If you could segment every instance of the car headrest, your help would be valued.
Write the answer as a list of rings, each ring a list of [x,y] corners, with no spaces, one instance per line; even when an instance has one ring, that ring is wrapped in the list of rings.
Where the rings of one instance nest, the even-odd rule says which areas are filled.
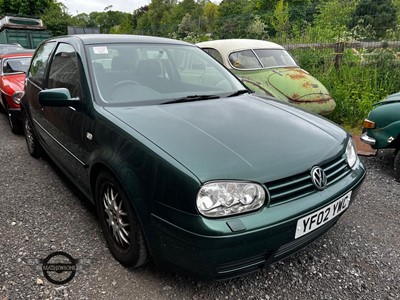
[[[154,76],[154,77],[158,76],[162,74],[162,71],[160,63],[156,60],[142,60],[138,62],[137,70],[141,75],[146,76]]]

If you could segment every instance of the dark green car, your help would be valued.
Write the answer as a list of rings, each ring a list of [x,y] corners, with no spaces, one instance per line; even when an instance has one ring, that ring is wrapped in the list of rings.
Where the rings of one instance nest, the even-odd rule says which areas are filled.
[[[23,121],[28,150],[36,158],[45,150],[61,169],[95,205],[104,235],[112,254],[124,265],[138,267],[151,258],[155,263],[168,269],[204,279],[221,279],[234,277],[256,270],[290,255],[320,236],[335,224],[354,198],[365,176],[365,169],[355,152],[352,139],[345,131],[323,118],[273,99],[256,97],[231,73],[203,51],[188,43],[155,37],[112,35],[88,35],[54,38],[40,45],[35,53],[28,73],[25,94],[22,99]]]
[[[395,149],[394,169],[396,178],[400,181],[400,156],[399,152],[400,148],[400,93],[396,93],[388,96],[383,100],[375,104],[376,108],[372,110],[364,121],[363,126],[363,133],[361,137],[361,140],[375,149]]]

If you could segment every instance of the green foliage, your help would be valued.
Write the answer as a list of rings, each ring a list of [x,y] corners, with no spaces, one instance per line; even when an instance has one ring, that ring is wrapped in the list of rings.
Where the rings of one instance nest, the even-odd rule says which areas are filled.
[[[267,25],[263,22],[259,16],[255,16],[253,21],[249,26],[246,31],[247,31],[247,38],[260,39],[266,39],[268,35],[266,29],[267,29]]]
[[[152,0],[148,6],[148,10],[138,21],[138,25],[137,29],[140,33],[145,34],[160,36],[168,36],[169,23],[171,11],[176,4],[176,0]]]
[[[207,32],[209,32],[215,29],[215,23],[219,16],[219,6],[212,2],[206,2],[204,6],[204,15],[206,19],[206,28]]]
[[[395,23],[397,19],[397,9],[392,0],[361,0],[357,5],[352,15],[352,18],[349,24],[350,28],[354,28],[356,26],[360,24],[360,20],[366,26],[371,25],[375,33],[375,38],[379,39],[384,37],[388,29],[395,27]]]
[[[52,0],[0,0],[0,15],[8,13],[24,15],[39,16],[45,12],[48,7],[56,3],[56,1]]]
[[[111,30],[116,26],[120,26],[120,25],[125,23],[127,20],[129,14],[117,11],[107,10],[103,12],[93,12],[89,14],[89,23],[96,24],[96,26],[93,26],[99,28],[101,33],[111,33]]]
[[[71,16],[67,14],[66,7],[61,3],[55,2],[48,6],[44,13],[41,17],[44,23],[53,36],[58,36],[67,34],[67,28],[71,23]]]
[[[231,38],[245,38],[247,34],[246,30],[253,19],[252,15],[246,12],[246,8],[248,4],[248,0],[223,0],[220,4],[219,13],[219,17],[216,23],[216,30],[214,33],[214,35],[222,39]]]
[[[318,4],[316,10],[320,12],[316,14],[312,25],[308,24],[303,37],[305,38],[307,42],[333,42],[347,40],[351,39],[351,33],[347,30],[347,25],[355,8],[355,6],[358,0],[333,0],[329,1],[322,1]]]
[[[289,9],[288,4],[287,2],[286,4],[284,0],[279,0],[275,7],[273,18],[271,23],[278,35],[282,36],[284,38],[286,37],[288,28],[289,26]]]

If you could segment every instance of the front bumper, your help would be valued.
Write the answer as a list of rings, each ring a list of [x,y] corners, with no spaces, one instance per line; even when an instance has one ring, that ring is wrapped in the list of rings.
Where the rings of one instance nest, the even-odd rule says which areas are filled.
[[[364,132],[360,138],[362,142],[366,143],[367,144],[372,146],[376,144],[376,140],[375,139],[368,136],[367,133],[368,132]]]
[[[149,244],[150,250],[154,261],[169,270],[175,271],[202,279],[226,279],[243,275],[255,271],[284,258],[298,251],[319,237],[332,227],[339,219],[340,215],[331,220],[322,226],[300,238],[294,240],[297,220],[312,213],[333,202],[351,190],[353,191],[351,201],[352,202],[365,177],[365,169],[361,161],[355,170],[350,174],[323,191],[291,202],[264,208],[257,212],[224,219],[207,219],[200,216],[181,214],[175,223],[168,222],[166,216],[171,216],[168,220],[173,220],[176,212],[165,208],[164,218],[157,214],[152,214],[153,235]],[[237,231],[232,229],[231,222],[239,225]]]

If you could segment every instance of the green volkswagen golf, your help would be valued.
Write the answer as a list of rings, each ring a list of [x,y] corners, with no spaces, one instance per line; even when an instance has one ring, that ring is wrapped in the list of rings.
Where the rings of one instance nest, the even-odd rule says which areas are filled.
[[[24,131],[28,150],[33,157],[39,157],[44,151],[93,203],[109,249],[117,260],[126,266],[138,267],[151,258],[158,266],[203,279],[222,279],[234,277],[258,270],[299,250],[329,230],[351,204],[365,177],[365,168],[356,154],[351,136],[341,128],[321,117],[277,100],[255,96],[228,70],[196,46],[184,42],[154,37],[114,35],[78,35],[49,39],[37,48],[31,63],[21,104]]]

